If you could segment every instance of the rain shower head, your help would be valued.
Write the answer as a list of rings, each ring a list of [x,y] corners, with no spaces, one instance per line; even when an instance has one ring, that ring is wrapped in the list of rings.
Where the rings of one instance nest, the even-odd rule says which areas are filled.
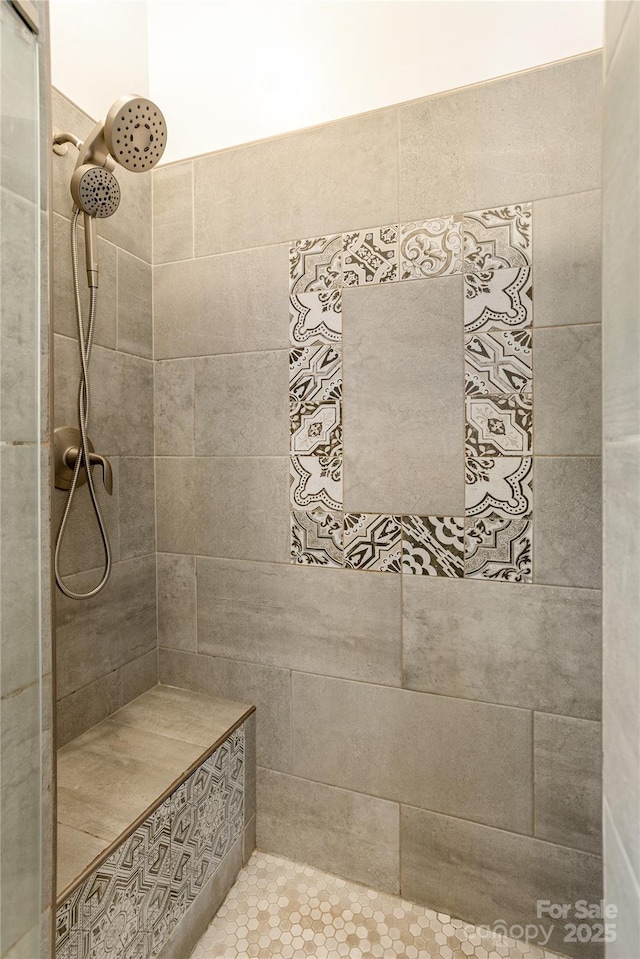
[[[104,121],[100,121],[91,132],[80,149],[77,167],[90,163],[113,172],[116,162],[131,172],[140,173],[150,170],[157,164],[165,150],[167,137],[166,122],[160,109],[151,101],[144,97],[125,95],[113,104]]]
[[[76,169],[73,175],[71,183],[71,191],[75,205],[90,217],[107,218],[115,213],[120,203],[120,190],[118,182],[113,173],[102,167],[85,164]]]

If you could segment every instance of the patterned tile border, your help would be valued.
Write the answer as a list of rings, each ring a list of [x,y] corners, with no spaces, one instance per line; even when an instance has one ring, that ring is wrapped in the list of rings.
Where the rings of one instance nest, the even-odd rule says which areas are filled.
[[[245,727],[243,722],[116,850],[57,908],[55,957],[61,959],[156,959],[171,933],[242,833],[244,825]]]
[[[532,582],[533,290],[532,203],[524,202],[485,210],[452,214],[291,242],[289,279],[291,483],[291,563],[411,575],[478,578],[509,582]],[[353,287],[453,275],[463,275],[464,386],[465,440],[465,515],[461,517],[384,515],[375,513],[343,513],[342,360],[342,289]]]

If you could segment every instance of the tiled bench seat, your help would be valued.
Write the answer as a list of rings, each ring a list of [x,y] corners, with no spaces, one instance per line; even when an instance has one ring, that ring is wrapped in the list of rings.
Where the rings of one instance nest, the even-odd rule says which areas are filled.
[[[158,685],[58,751],[58,894],[56,959],[154,959],[185,955],[215,911],[255,845],[255,707],[172,687]]]

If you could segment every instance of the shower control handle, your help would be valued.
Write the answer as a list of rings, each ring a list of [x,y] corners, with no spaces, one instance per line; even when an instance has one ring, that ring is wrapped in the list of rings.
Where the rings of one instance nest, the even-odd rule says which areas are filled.
[[[77,458],[80,453],[81,441],[79,429],[71,427],[59,427],[54,432],[55,478],[56,488],[67,491],[70,489]],[[113,491],[113,477],[111,465],[106,457],[102,456],[94,451],[93,445],[89,440],[89,458],[90,466],[99,465],[102,469],[103,481],[106,491],[110,496]],[[78,478],[78,486],[82,485],[87,481],[82,471]]]
[[[103,483],[108,494],[112,496],[113,488],[113,477],[112,468],[108,459],[101,455],[91,451],[89,455],[89,461],[91,466],[98,465],[102,467]],[[66,461],[70,468],[74,469],[76,459],[80,452],[79,448],[75,447],[70,447],[67,452]]]

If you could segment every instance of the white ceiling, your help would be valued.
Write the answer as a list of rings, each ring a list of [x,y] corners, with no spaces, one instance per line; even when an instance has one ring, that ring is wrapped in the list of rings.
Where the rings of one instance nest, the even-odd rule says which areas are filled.
[[[93,116],[102,116],[115,98],[125,91],[149,95],[166,114],[169,134],[166,162],[274,135],[514,72],[603,46],[604,0],[50,0],[53,84]]]

